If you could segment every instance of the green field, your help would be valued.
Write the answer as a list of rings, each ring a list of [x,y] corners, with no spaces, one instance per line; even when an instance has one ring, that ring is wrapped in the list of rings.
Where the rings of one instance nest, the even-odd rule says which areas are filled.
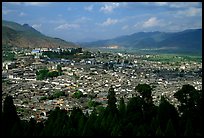
[[[144,51],[136,49],[91,49],[94,51],[108,52],[113,53],[120,53],[129,54],[146,55],[150,55],[150,57],[143,57],[142,59],[150,61],[156,61],[165,63],[170,62],[194,62],[201,63],[202,61],[202,55],[193,53],[180,53],[182,52],[174,53],[164,53],[160,51],[161,52],[149,51]]]
[[[202,61],[202,56],[185,55],[180,54],[161,54],[157,55],[151,56],[147,58],[147,57],[142,58],[149,61],[167,62],[194,62],[201,63]]]

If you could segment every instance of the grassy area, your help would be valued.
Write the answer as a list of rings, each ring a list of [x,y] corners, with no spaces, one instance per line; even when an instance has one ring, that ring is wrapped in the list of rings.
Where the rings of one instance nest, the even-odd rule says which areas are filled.
[[[202,61],[202,55],[197,55],[193,53],[166,53],[156,52],[146,51],[142,51],[138,49],[102,49],[104,50],[99,49],[103,52],[108,52],[119,53],[117,52],[124,53],[134,54],[141,55],[147,55],[147,54],[151,56],[149,58],[145,57],[142,58],[142,59],[150,61],[156,61],[165,63],[170,62],[194,62],[201,63]]]
[[[164,62],[194,62],[201,63],[202,61],[202,56],[196,56],[188,55],[172,54],[160,54],[158,55],[153,55],[152,57],[152,55],[149,57],[144,57],[143,59],[150,61],[155,61],[162,62],[166,63]]]

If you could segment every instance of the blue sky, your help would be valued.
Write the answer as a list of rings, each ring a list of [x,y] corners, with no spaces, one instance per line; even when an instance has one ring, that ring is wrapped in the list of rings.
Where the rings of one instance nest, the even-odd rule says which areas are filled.
[[[140,32],[158,31],[171,32],[182,31],[186,29],[191,29],[202,28],[202,2],[2,2],[2,19],[12,21],[22,24],[26,23],[33,27],[37,30],[41,32],[46,35],[54,37],[58,37],[68,41],[78,42],[81,41],[89,41],[113,38],[123,35],[129,35],[133,33]]]

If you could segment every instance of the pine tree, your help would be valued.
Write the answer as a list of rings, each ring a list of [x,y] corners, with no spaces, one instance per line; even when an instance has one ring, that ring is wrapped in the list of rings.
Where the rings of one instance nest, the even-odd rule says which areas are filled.
[[[146,126],[146,124],[143,124],[138,127],[138,131],[137,136],[148,136]]]
[[[27,135],[30,136],[36,136],[37,135],[36,132],[36,120],[33,118],[31,118],[28,124],[28,128]]]
[[[120,136],[120,126],[119,125],[115,125],[112,129],[111,134],[111,136]]]
[[[14,105],[12,96],[7,96],[4,101],[3,110],[2,117],[3,131],[3,135],[10,135],[10,131],[13,127],[15,123],[15,128],[19,128],[18,127],[20,120],[20,118],[18,117],[15,105]]]
[[[164,135],[160,127],[158,127],[156,131],[155,137],[156,136],[164,136]]]
[[[146,84],[138,84],[135,88],[136,91],[139,92],[142,97],[146,103],[152,103],[152,97],[151,95],[152,91],[152,87],[151,89],[150,85]]]
[[[144,121],[143,118],[143,113],[142,109],[143,101],[140,97],[134,97],[130,99],[127,104],[127,114],[125,118],[128,122],[132,122],[135,125],[139,125]]]
[[[123,132],[123,136],[132,136],[133,132],[134,125],[133,127],[133,125],[130,121],[126,127],[125,125]]]
[[[10,122],[8,123],[15,123],[15,122],[20,120],[20,118],[18,117],[15,105],[14,105],[12,96],[7,96],[5,99],[3,108],[3,112],[5,119],[8,119],[6,120]]]
[[[193,133],[194,127],[193,129],[191,119],[188,119],[186,124],[185,129],[184,136],[195,136],[194,131]]]
[[[165,132],[165,136],[176,136],[176,132],[173,126],[171,119],[170,119],[167,124]]]
[[[174,127],[178,126],[178,117],[179,119],[178,113],[175,107],[171,104],[162,96],[160,102],[158,109],[158,117],[160,124],[161,130],[162,128],[164,132],[165,130],[165,128],[167,124],[169,119],[171,119],[172,122]]]
[[[107,98],[108,100],[108,104],[107,109],[110,110],[111,113],[117,113],[118,109],[117,111],[116,100],[117,102],[115,95],[114,89],[111,85],[111,89],[110,87]]]
[[[84,128],[82,132],[82,135],[85,136],[94,136],[96,132],[95,131],[95,123],[94,123],[97,118],[96,112],[94,111],[93,110],[90,116],[89,116],[87,121],[86,122],[84,126]]]
[[[119,105],[119,111],[120,115],[122,118],[125,117],[126,111],[126,107],[123,96],[120,100]]]
[[[152,136],[155,135],[157,130],[160,126],[159,125],[159,120],[157,115],[156,117],[155,117],[152,119],[150,127],[151,129]]]
[[[81,136],[82,136],[82,132],[84,128],[86,120],[86,119],[84,115],[82,115],[78,123],[78,128],[77,132],[78,130],[78,135]]]

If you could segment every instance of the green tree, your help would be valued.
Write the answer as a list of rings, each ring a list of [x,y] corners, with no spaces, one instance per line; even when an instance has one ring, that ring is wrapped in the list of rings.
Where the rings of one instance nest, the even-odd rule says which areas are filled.
[[[71,112],[70,118],[71,124],[72,127],[74,131],[73,131],[71,135],[76,136],[80,135],[79,134],[78,132],[79,128],[82,129],[80,125],[84,125],[81,123],[83,122],[82,119],[80,123],[80,119],[85,117],[85,116],[80,108],[76,107],[75,106]]]
[[[165,132],[165,136],[176,136],[176,132],[172,123],[171,119],[170,118],[167,124]]]
[[[112,129],[111,134],[111,136],[120,136],[120,126],[119,125],[115,125]]]
[[[134,97],[130,99],[127,104],[127,112],[125,118],[125,120],[126,124],[127,122],[131,122],[135,125],[139,125],[142,124],[143,120],[144,121],[143,117],[143,113],[142,109],[143,101],[140,97]]]
[[[96,101],[89,100],[88,103],[88,107],[95,107],[99,105],[100,105],[102,104]]]
[[[73,97],[78,99],[83,96],[83,93],[80,91],[78,91],[74,93],[73,96]]]
[[[45,123],[45,126],[42,132],[42,135],[45,136],[58,136],[63,135],[63,131],[66,126],[66,122],[68,121],[68,118],[66,110],[62,110],[58,107],[56,107],[55,110],[52,111],[49,116]]]
[[[147,124],[143,124],[139,125],[139,126],[137,130],[137,136],[148,136],[146,125]]]
[[[158,127],[156,131],[155,137],[156,136],[164,136],[164,135],[160,127]]]
[[[42,80],[48,77],[49,70],[47,69],[41,69],[43,70],[36,71],[37,78],[35,79],[39,80]]]
[[[38,134],[36,131],[36,125],[37,123],[35,119],[33,118],[31,118],[28,124],[28,128],[27,133],[28,136],[37,136]]]
[[[195,136],[194,131],[194,129],[192,125],[191,119],[188,119],[185,126],[184,136]]]
[[[117,101],[115,95],[114,89],[111,85],[111,88],[109,89],[107,98],[108,100],[108,104],[107,109],[108,109],[113,113],[117,113],[117,109],[116,102]]]
[[[121,117],[125,117],[126,111],[126,105],[125,104],[123,96],[120,100],[119,105],[119,112],[121,116]]]
[[[171,119],[172,122],[174,127],[178,126],[178,117],[179,119],[178,113],[175,107],[171,104],[162,96],[160,102],[158,109],[158,118],[160,123],[160,127],[163,128],[163,132],[169,120]]]
[[[132,122],[129,122],[128,125],[123,128],[123,136],[132,136],[134,124],[133,126]]]
[[[3,120],[2,118],[2,123],[4,127],[3,128],[3,135],[11,135],[9,134],[11,129],[14,125],[14,124],[18,125],[18,124],[20,120],[20,119],[17,114],[16,108],[13,102],[13,97],[9,95],[9,96],[6,97],[4,101],[3,110],[2,116]]]
[[[186,120],[190,119],[192,123],[192,127],[197,135],[201,135],[202,133],[202,117],[203,119],[202,112],[202,90],[196,90],[192,85],[186,84],[188,85],[183,85],[183,87],[174,94],[174,97],[177,98],[180,103],[179,107],[179,111],[182,115],[181,116],[182,126],[186,126],[185,125]]]
[[[96,132],[94,131],[96,131],[95,126],[97,124],[95,124],[97,117],[96,112],[93,110],[90,116],[89,116],[87,121],[86,122],[83,130],[82,133],[83,136],[94,136]]]
[[[158,128],[160,129],[160,126],[158,116],[155,116],[157,117],[152,118],[150,126],[151,130],[151,132],[150,132],[152,136],[156,135],[156,132]],[[160,130],[160,131],[161,131],[162,130]]]
[[[174,97],[178,99],[178,101],[182,104],[179,106],[179,110],[184,113],[185,112],[192,113],[190,112],[197,110],[195,109],[199,109],[200,108],[197,108],[201,106],[201,102],[202,92],[197,90],[191,85],[187,84],[188,85],[183,85],[183,87],[174,94]]]
[[[11,96],[7,96],[5,99],[3,108],[3,112],[5,119],[8,119],[6,120],[12,123],[20,120],[17,114],[16,108],[13,102],[13,97]]]
[[[62,66],[61,65],[57,65],[58,74],[59,73],[62,73]],[[59,74],[59,75],[60,75],[61,74]]]
[[[151,85],[146,84],[138,84],[135,88],[135,90],[139,92],[144,100],[144,101],[148,103],[152,103],[152,95],[151,97],[152,89],[150,86]]]

